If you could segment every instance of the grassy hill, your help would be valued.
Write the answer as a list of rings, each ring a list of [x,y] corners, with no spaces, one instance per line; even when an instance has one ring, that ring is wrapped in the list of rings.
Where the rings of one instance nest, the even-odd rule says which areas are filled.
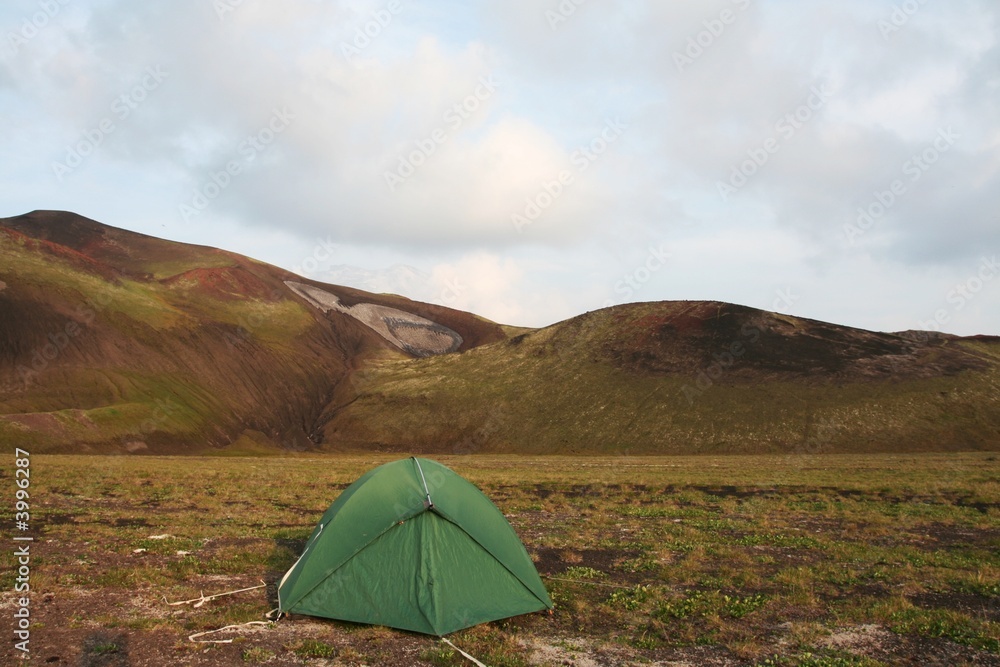
[[[107,451],[185,453],[223,446],[248,437],[287,449],[308,449],[320,441],[325,408],[336,398],[344,377],[367,358],[409,356],[345,313],[319,311],[290,290],[283,281],[302,278],[280,269],[222,250],[171,242],[112,228],[70,213],[37,212],[0,222],[0,440],[36,451]],[[437,321],[462,335],[464,349],[505,337],[500,327],[467,313],[339,287],[336,294],[348,306],[360,301],[403,310]]]
[[[42,211],[0,220],[0,441],[39,452],[193,453],[208,451],[251,454],[304,449],[444,452],[603,453],[791,453],[1000,449],[1000,338],[876,333],[715,302],[664,302],[625,305],[586,314],[541,330],[504,327],[462,311],[307,280],[278,268],[223,250],[171,242],[110,227],[71,213]]]
[[[791,453],[1000,449],[1000,340],[880,334],[709,301],[627,304],[596,312],[462,354],[427,359],[372,362],[351,379],[357,396],[326,425],[326,439],[332,442],[379,443],[382,447],[446,452],[649,453]]]

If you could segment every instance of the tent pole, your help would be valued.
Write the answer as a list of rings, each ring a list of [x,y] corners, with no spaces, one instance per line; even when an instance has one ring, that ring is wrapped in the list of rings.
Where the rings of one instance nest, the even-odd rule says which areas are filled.
[[[416,457],[411,457],[416,465],[418,471],[420,475],[425,491],[426,503],[428,508],[432,508],[433,504],[424,474],[420,465]]]

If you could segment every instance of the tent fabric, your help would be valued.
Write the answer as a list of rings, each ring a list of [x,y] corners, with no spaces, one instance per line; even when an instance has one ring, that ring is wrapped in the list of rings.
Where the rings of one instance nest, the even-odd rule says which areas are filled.
[[[469,482],[440,463],[427,459],[410,458],[382,465],[366,473],[340,495],[322,517],[307,542],[303,554],[282,579],[279,588],[279,611],[387,626],[440,636],[483,622],[551,608],[552,603],[525,548],[498,508]]]

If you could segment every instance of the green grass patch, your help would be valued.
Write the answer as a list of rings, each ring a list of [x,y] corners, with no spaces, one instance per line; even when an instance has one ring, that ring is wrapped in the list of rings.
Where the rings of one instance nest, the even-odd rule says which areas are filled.
[[[561,576],[566,578],[584,580],[604,579],[608,576],[606,573],[591,567],[581,566],[574,566],[566,569]]]
[[[945,638],[958,643],[994,653],[1000,653],[1000,624],[972,618],[963,613],[950,610],[931,610],[911,608],[893,613],[890,617],[890,629],[901,634],[915,634],[920,636]]]
[[[333,658],[337,656],[338,652],[335,647],[317,640],[308,639],[301,642],[294,650],[295,654],[300,657],[308,659],[317,658]]]

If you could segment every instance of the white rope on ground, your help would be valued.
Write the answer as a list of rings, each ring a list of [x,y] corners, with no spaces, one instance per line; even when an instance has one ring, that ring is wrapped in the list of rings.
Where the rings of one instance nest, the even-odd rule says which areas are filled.
[[[165,596],[163,601],[170,606],[174,606],[195,603],[193,607],[197,608],[202,606],[204,603],[217,598],[266,587],[266,583],[261,580],[261,584],[257,586],[206,596],[201,592],[200,597],[189,600],[174,602],[167,602]]]
[[[486,665],[456,646],[451,642],[447,638],[441,637],[441,641],[449,645],[450,646],[464,657],[479,667],[487,667]]]
[[[232,629],[257,625],[270,626],[271,622],[259,621],[253,621],[246,623],[226,626],[222,628],[193,634],[188,637],[189,641],[197,643],[228,644],[234,642],[233,638],[221,640],[197,640],[195,638]]]

